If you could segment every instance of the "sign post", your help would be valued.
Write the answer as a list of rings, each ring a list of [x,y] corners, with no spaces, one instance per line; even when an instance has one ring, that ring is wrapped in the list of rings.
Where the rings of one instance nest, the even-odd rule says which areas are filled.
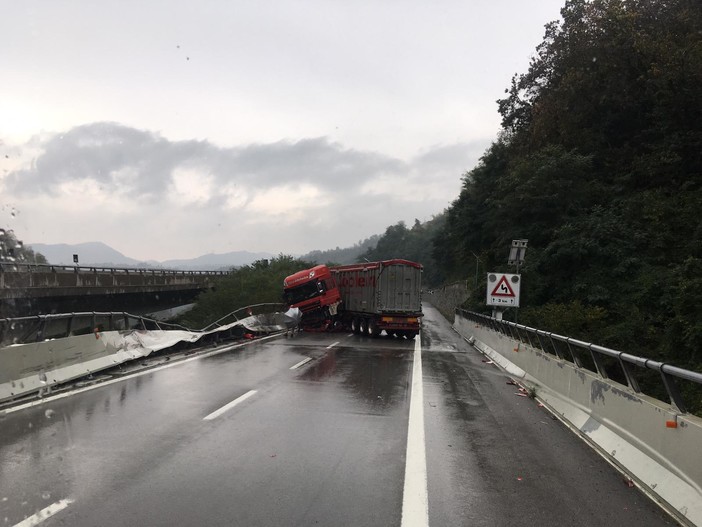
[[[528,240],[526,239],[519,239],[515,240],[512,240],[510,251],[508,259],[508,265],[516,265],[516,272],[518,275],[520,265],[524,262],[526,249],[527,248]]]

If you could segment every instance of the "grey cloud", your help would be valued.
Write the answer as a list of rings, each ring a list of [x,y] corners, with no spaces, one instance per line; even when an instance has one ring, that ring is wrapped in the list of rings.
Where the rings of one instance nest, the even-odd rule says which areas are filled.
[[[473,143],[434,146],[407,162],[376,152],[348,149],[325,138],[316,138],[232,147],[221,147],[207,141],[170,141],[157,134],[111,123],[97,123],[72,129],[61,136],[41,137],[27,148],[39,152],[31,167],[10,174],[2,180],[3,194],[17,198],[25,216],[57,240],[67,232],[80,232],[84,241],[100,239],[117,247],[134,247],[133,254],[156,259],[238,249],[296,252],[350,245],[362,238],[384,232],[386,227],[399,221],[425,220],[442,211],[459,194],[462,175],[480,155],[482,146]],[[308,208],[301,202],[294,213],[257,217],[244,203],[236,209],[226,204],[227,194],[216,192],[210,201],[164,207],[158,198],[172,183],[173,172],[179,169],[196,169],[212,178],[214,185],[240,185],[250,199],[251,189],[265,190],[286,183],[312,183],[324,191],[325,196]],[[91,177],[107,190],[129,196],[129,213],[125,214],[111,195],[106,202],[118,206],[107,206],[97,214],[91,205],[74,206],[76,197],[57,194],[60,184]],[[361,191],[365,183],[377,181],[371,193]],[[126,181],[118,174],[133,171],[136,178]],[[60,226],[41,218],[62,217]],[[134,197],[143,199],[136,207],[133,202]],[[179,237],[163,236],[177,231]]]
[[[134,192],[140,197],[148,197],[162,193],[171,181],[173,171],[180,168],[196,169],[214,178],[217,184],[237,183],[265,188],[290,182],[309,182],[329,190],[347,188],[358,185],[379,174],[406,171],[405,162],[377,153],[347,149],[324,138],[305,139],[295,142],[288,141],[223,148],[206,141],[170,141],[152,132],[135,129],[115,123],[99,122],[76,127],[63,134],[53,136],[43,143],[43,151],[30,167],[10,174],[5,182],[9,189],[18,193],[53,193],[61,183],[90,178],[116,192]],[[135,176],[127,182],[124,178],[125,171]]]

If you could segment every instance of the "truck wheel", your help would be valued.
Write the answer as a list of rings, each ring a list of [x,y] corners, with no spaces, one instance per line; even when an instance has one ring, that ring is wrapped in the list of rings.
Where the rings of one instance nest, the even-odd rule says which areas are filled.
[[[408,331],[405,333],[405,337],[409,340],[414,340],[418,333],[413,331]]]
[[[360,321],[358,317],[354,317],[351,322],[351,329],[354,334],[359,334],[361,333],[360,326]]]
[[[368,322],[365,318],[361,318],[359,324],[359,331],[361,335],[367,335],[368,333]]]
[[[376,338],[379,337],[382,331],[383,330],[378,327],[378,325],[376,321],[370,321],[369,326],[369,331],[371,336]]]

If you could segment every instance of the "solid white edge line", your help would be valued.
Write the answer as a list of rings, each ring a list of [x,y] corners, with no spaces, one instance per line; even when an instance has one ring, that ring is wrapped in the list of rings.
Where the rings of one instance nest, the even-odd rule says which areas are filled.
[[[299,368],[305,364],[313,360],[313,359],[308,357],[308,358],[302,360],[291,367],[288,369],[293,370],[294,370]]]
[[[330,345],[326,347],[326,349],[330,349],[339,344],[341,342],[337,341],[335,342]]]
[[[165,369],[229,351],[236,348],[282,336],[282,332],[281,334],[272,335],[251,341],[232,345],[222,348],[199,354],[195,356],[173,362],[156,367],[140,371],[117,378],[102,382],[96,384],[37,400],[0,410],[0,415],[4,415],[28,408],[57,400],[119,382]]]
[[[33,527],[40,524],[43,521],[49,518],[64,509],[75,500],[69,499],[64,499],[54,503],[32,515],[26,518],[22,521],[14,525],[13,527]]]
[[[405,473],[401,525],[403,527],[428,527],[429,523],[425,436],[424,425],[424,416],[421,347],[421,335],[418,335],[415,340],[408,430]]]
[[[250,390],[236,399],[216,410],[202,419],[205,420],[210,420],[214,419],[247,399],[257,393],[257,390]]]

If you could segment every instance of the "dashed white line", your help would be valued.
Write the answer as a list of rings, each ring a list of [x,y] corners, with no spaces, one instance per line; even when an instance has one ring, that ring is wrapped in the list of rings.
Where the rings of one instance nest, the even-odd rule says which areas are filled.
[[[294,370],[299,368],[305,364],[313,360],[312,358],[306,358],[297,363],[288,369],[293,370]]]
[[[341,342],[337,341],[333,343],[326,347],[326,349],[330,349],[339,344]]]
[[[216,418],[224,413],[257,393],[257,390],[250,390],[241,396],[227,404],[203,418],[203,420],[211,420]]]
[[[428,527],[429,523],[425,436],[424,428],[422,367],[421,352],[421,338],[417,335],[415,342],[409,417],[406,458],[401,527]]]
[[[49,518],[64,509],[75,500],[69,499],[63,499],[52,504],[20,522],[14,525],[13,527],[33,527],[40,524],[43,521]]]

